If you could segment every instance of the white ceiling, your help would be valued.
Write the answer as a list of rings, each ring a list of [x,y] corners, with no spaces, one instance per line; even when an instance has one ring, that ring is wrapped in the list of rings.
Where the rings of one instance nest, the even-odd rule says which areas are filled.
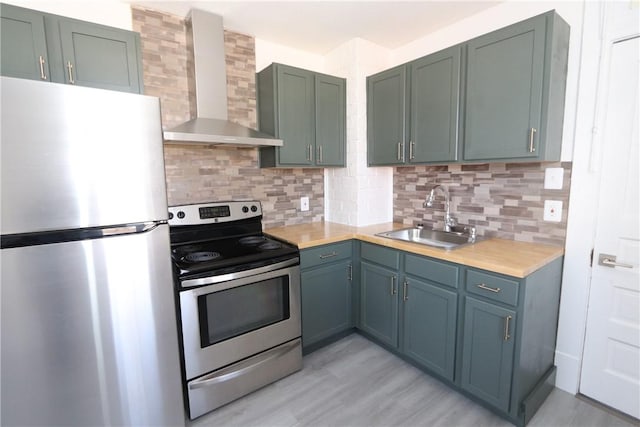
[[[394,49],[438,29],[495,5],[501,1],[468,0],[464,1],[307,1],[300,0],[278,1],[198,1],[191,0],[172,1],[147,1],[125,0],[132,4],[147,7],[185,17],[192,7],[221,15],[226,29],[251,35],[257,38],[318,54],[324,54],[352,38],[362,38],[387,48]]]

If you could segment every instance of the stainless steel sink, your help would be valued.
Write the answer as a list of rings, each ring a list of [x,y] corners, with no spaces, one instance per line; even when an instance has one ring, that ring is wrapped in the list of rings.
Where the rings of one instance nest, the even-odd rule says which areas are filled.
[[[480,240],[479,238],[466,233],[450,232],[439,230],[430,230],[418,227],[413,227],[402,229],[389,231],[376,234],[377,236],[435,247],[450,250],[474,243]]]

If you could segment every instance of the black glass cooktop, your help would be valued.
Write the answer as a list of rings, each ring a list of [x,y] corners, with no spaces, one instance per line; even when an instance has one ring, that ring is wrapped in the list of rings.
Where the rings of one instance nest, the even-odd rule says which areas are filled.
[[[298,256],[298,248],[285,242],[268,237],[263,234],[256,234],[240,237],[226,238],[187,244],[177,245],[172,248],[172,257],[180,277],[198,277],[223,274],[254,268],[259,265],[265,265]]]

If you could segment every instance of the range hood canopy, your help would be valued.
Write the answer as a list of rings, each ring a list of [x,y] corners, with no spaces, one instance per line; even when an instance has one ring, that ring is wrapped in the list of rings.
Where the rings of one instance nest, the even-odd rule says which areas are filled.
[[[227,91],[224,34],[222,17],[201,10],[193,9],[190,14],[193,38],[193,45],[197,117],[173,128],[164,131],[164,142],[176,143],[214,145],[251,146],[283,146],[283,141],[272,136],[227,120]]]

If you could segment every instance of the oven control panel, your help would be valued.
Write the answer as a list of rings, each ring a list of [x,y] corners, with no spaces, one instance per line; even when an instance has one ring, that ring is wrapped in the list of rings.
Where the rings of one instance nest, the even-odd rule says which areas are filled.
[[[169,225],[175,226],[184,225],[197,225],[233,221],[262,216],[261,202],[257,201],[231,201],[227,202],[218,202],[184,205],[169,206]]]

